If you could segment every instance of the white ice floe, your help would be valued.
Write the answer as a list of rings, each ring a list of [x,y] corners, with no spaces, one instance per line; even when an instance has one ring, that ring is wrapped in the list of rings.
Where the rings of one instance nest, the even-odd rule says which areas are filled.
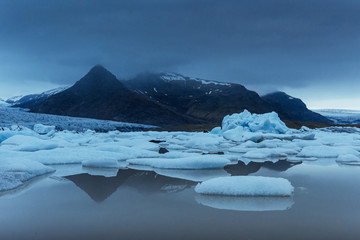
[[[190,169],[192,170],[165,169],[154,169],[155,172],[160,175],[167,176],[173,178],[183,179],[192,181],[196,182],[200,182],[208,180],[213,178],[218,177],[230,176],[229,172],[228,174],[224,169],[204,169],[198,170]]]
[[[213,195],[238,196],[291,196],[294,190],[293,186],[291,184],[287,179],[281,178],[266,177],[256,176],[233,176],[229,177],[221,177],[208,180],[203,182],[199,184],[195,187],[195,191],[200,194]]]
[[[211,169],[222,168],[227,165],[231,163],[231,161],[223,157],[206,155],[202,155],[194,157],[189,157],[172,159],[166,158],[145,158],[133,159],[127,160],[128,163],[134,165],[141,165],[150,166],[155,168],[178,169]]]
[[[4,159],[12,159],[14,158],[24,160],[31,160],[39,162],[45,164],[49,165],[56,164],[79,164],[87,160],[115,160],[119,160],[124,159],[123,155],[120,153],[107,152],[96,150],[90,148],[84,147],[80,147],[78,148],[59,148],[48,150],[42,150],[34,152],[5,151],[0,151],[1,155],[4,156]]]
[[[37,137],[32,136],[16,135],[5,140],[1,143],[1,147],[7,148],[10,149],[17,151],[21,151],[32,152],[42,150],[47,150],[54,149],[58,147],[58,144],[49,140],[41,139]]]
[[[281,211],[290,209],[294,203],[292,197],[236,197],[226,196],[204,195],[197,195],[195,198],[198,203],[202,205],[217,209],[229,210],[242,211]]]
[[[42,164],[37,162],[28,160],[24,161],[15,159],[8,160],[0,159],[0,191],[10,190],[18,187],[22,185],[27,181],[33,178],[44,174],[53,172],[53,169]]]
[[[329,146],[323,145],[319,145],[321,146],[310,146],[304,147],[298,155],[300,157],[306,157],[327,158],[336,158],[340,155],[347,154],[351,154],[356,156],[360,156],[360,153],[351,147],[345,147],[347,146],[339,147]]]
[[[99,151],[118,153],[122,155],[120,159],[117,160],[124,160],[134,158],[150,158],[157,157],[159,156],[158,152],[141,149],[132,147],[125,147],[120,145],[120,144],[116,142],[114,143],[104,143],[96,147],[95,146],[95,150],[101,150]]]
[[[20,127],[22,128],[17,129],[1,128],[0,131],[0,143],[1,143],[5,140],[13,136],[17,135],[32,136],[37,135],[37,134],[29,129]]]
[[[354,162],[359,162],[360,165],[360,159],[359,157],[352,154],[341,154],[343,155],[339,155],[336,160],[342,162],[349,162],[347,163]]]
[[[33,130],[39,134],[48,134],[52,132],[55,132],[55,126],[49,126],[41,124],[35,124],[33,128]]]
[[[271,149],[264,148],[260,148],[258,149],[250,150],[243,155],[244,158],[251,158],[260,159],[271,158],[282,157],[286,157],[289,155],[296,155],[298,152],[295,150],[290,149],[286,148],[269,148]]]
[[[88,160],[82,161],[82,166],[86,167],[99,168],[118,168],[119,166],[118,161],[113,159],[90,159],[92,160]]]
[[[95,176],[113,177],[117,175],[118,171],[118,168],[107,168],[89,167],[83,167],[84,172],[90,175]]]
[[[287,157],[287,161],[292,162],[296,162],[311,161],[316,161],[317,159],[318,158],[312,157],[306,157],[308,158],[302,157]]]

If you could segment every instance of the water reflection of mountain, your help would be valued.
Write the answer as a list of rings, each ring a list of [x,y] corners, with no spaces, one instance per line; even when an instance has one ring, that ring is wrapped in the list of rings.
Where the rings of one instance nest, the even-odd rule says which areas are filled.
[[[69,180],[73,182],[81,189],[85,192],[96,202],[102,202],[115,192],[120,186],[128,186],[136,189],[142,193],[149,194],[157,192],[173,192],[180,191],[186,188],[188,188],[196,184],[195,182],[179,179],[162,176],[150,171],[141,171],[129,169],[127,170],[119,170],[116,176],[112,177],[96,176],[90,175],[86,173],[69,176],[65,177]]]
[[[158,192],[177,192],[193,186],[197,184],[197,181],[181,179],[181,170],[171,171],[164,171],[164,176],[153,171],[147,171],[128,169],[126,170],[119,170],[115,177],[96,176],[90,175],[86,173],[68,176],[66,178],[74,183],[91,197],[95,202],[102,202],[115,192],[120,186],[125,186],[135,188],[140,192],[146,194],[150,194]],[[262,167],[277,171],[284,171],[300,163],[293,163],[282,160],[277,162],[265,162],[259,163],[255,162],[251,162],[246,165],[240,161],[236,164],[227,166],[222,170],[226,174],[231,174],[232,176],[247,175],[256,172],[262,168]],[[200,170],[194,171],[185,170],[183,175],[188,179],[198,179]],[[222,171],[219,175],[223,175]],[[193,173],[193,177],[189,176]],[[162,173],[162,171],[158,171],[157,172]],[[205,173],[208,170],[204,170]]]
[[[239,161],[237,164],[233,165],[229,165],[224,168],[227,172],[233,176],[248,175],[255,172],[259,171],[262,167],[265,168],[276,171],[283,172],[296,165],[301,164],[301,162],[296,162],[296,163],[285,161],[287,160],[280,160],[276,162],[275,163],[270,161],[260,162],[249,162],[247,165],[243,162]]]

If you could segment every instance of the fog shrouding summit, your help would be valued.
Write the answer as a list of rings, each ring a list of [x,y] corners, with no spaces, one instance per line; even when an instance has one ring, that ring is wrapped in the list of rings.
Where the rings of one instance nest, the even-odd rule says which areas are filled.
[[[358,94],[360,87],[360,1],[325,0],[307,1],[202,1],[184,0],[178,1],[158,0],[120,1],[110,0],[106,1],[84,0],[73,1],[17,0],[2,0],[0,4],[0,97],[4,98],[19,94],[39,92],[61,85],[71,85],[78,79],[93,65],[102,64],[112,71],[119,79],[127,79],[143,71],[161,72],[178,72],[185,75],[223,81],[240,83],[262,94],[276,90],[283,90],[302,99],[312,108],[347,108],[360,109],[360,98]]]

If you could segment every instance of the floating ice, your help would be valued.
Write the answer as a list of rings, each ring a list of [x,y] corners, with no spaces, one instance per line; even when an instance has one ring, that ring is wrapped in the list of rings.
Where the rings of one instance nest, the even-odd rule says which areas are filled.
[[[210,132],[212,134],[220,134],[221,132],[221,127],[217,127],[213,128]]]
[[[293,186],[291,184],[287,179],[281,178],[266,177],[254,176],[233,176],[229,177],[221,177],[208,180],[203,182],[199,184],[195,187],[195,191],[200,194],[215,195],[238,196],[291,196],[294,190]]]
[[[351,154],[359,157],[360,153],[351,147],[338,147],[321,145],[319,146],[310,146],[304,147],[298,155],[300,157],[307,157],[328,158],[336,158],[340,155],[349,154]]]
[[[250,158],[261,159],[270,158],[281,157],[285,157],[289,155],[294,155],[298,153],[296,150],[289,149],[285,148],[273,148],[269,149],[265,148],[260,148],[258,149],[257,149],[249,151],[242,156],[245,158]]]
[[[341,154],[343,155],[339,155],[336,160],[342,162],[359,162],[360,164],[360,159],[359,157],[352,154]]]
[[[98,150],[108,152],[118,153],[122,155],[120,159],[117,160],[124,160],[134,158],[148,158],[157,157],[160,155],[156,152],[143,149],[122,146],[118,143],[114,142],[116,143],[108,143],[102,144],[94,149]]]
[[[154,169],[154,170],[157,174],[174,178],[183,179],[192,181],[197,182],[205,181],[213,178],[218,177],[230,176],[229,172],[228,174],[224,169],[204,169],[198,170],[190,169],[192,170],[165,169]]]
[[[39,134],[47,134],[51,132],[55,132],[55,126],[49,126],[41,124],[35,124],[33,128],[33,130]]]
[[[222,134],[224,138],[230,140],[240,142],[244,142],[248,140],[255,142],[259,142],[268,139],[270,140],[275,139],[289,140],[290,141],[296,139],[313,140],[315,136],[313,133],[309,133],[305,131],[292,130],[287,127],[284,122],[281,121],[276,112],[267,113],[263,114],[252,114],[245,109],[242,113],[229,115],[225,116],[222,122],[222,128],[220,132],[218,128],[213,128],[213,133],[218,134]]]
[[[27,181],[37,176],[52,172],[55,170],[42,164],[37,162],[28,160],[24,161],[15,159],[9,160],[0,159],[0,191],[10,190],[19,187]]]
[[[0,143],[9,138],[16,135],[31,136],[37,135],[37,134],[29,129],[27,129],[21,128],[16,130],[12,129],[13,130],[6,128],[0,128]]]
[[[179,169],[211,169],[222,168],[226,165],[231,164],[230,160],[223,157],[215,156],[203,155],[198,156],[174,159],[162,158],[143,158],[126,160],[129,164],[150,166],[156,168]]]
[[[92,159],[90,160],[86,160],[82,162],[82,166],[86,167],[105,168],[118,168],[118,161],[113,159]]]
[[[274,133],[283,134],[290,130],[286,127],[285,123],[282,122],[278,116],[278,114],[274,112],[262,114],[251,114],[249,111],[245,110],[242,113],[229,115],[225,116],[222,122],[222,131],[225,132],[234,129],[238,128],[239,131],[250,132]]]
[[[1,145],[4,146],[8,145],[12,147],[14,151],[15,150],[20,151],[25,151],[32,152],[40,150],[48,150],[53,149],[58,147],[58,144],[53,142],[50,140],[46,140],[38,138],[33,136],[16,135],[11,137],[10,137],[2,142]]]
[[[107,152],[96,150],[90,148],[84,147],[79,147],[77,148],[58,148],[50,150],[42,150],[34,152],[3,152],[6,159],[10,159],[14,158],[23,160],[27,160],[27,159],[50,165],[55,164],[78,164],[84,161],[89,160],[102,160],[106,159],[119,160],[123,159],[123,155],[120,153]]]

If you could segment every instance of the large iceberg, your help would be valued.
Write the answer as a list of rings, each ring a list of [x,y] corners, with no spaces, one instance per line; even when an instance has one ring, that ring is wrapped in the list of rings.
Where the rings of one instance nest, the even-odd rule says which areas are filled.
[[[220,177],[208,180],[203,182],[199,184],[195,187],[195,191],[200,194],[213,195],[238,196],[291,196],[294,190],[293,186],[291,184],[287,179],[281,178],[268,177],[254,176],[233,176],[229,177]]]
[[[11,160],[7,160],[1,159],[0,164],[0,192],[13,189],[18,187],[22,185],[27,181],[35,177],[48,173],[54,172],[54,169],[43,165],[41,163],[29,160],[17,160],[15,159]]]
[[[249,111],[245,110],[241,113],[235,114],[225,116],[222,122],[222,130],[223,132],[238,128],[242,129],[244,131],[251,132],[274,133],[282,134],[286,133],[289,129],[285,124],[285,123],[281,121],[276,112],[267,113],[263,114],[251,114]]]
[[[251,114],[249,111],[245,110],[241,113],[239,113],[225,116],[222,122],[222,127],[220,133],[226,139],[237,141],[244,141],[248,140],[255,141],[262,139],[264,134],[284,134],[288,132],[289,128],[281,121],[276,112],[267,113],[263,114]],[[212,133],[219,133],[219,129],[213,129]]]

